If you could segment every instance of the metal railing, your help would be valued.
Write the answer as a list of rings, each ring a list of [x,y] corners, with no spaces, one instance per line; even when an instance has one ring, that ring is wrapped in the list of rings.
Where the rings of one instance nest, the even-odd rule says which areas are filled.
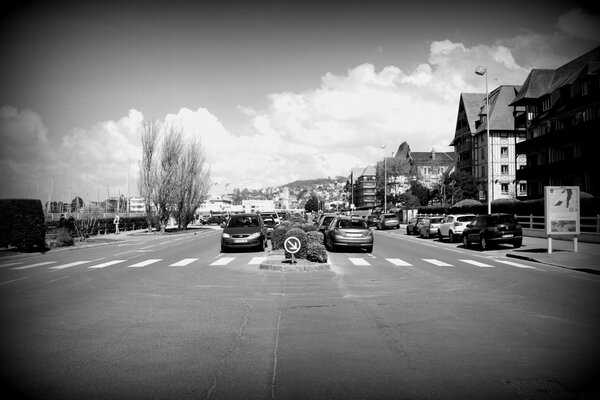
[[[545,216],[535,216],[532,214],[528,215],[515,215],[515,216],[523,228],[532,229],[545,229]],[[600,233],[600,215],[589,217],[580,217],[580,227],[582,233]]]

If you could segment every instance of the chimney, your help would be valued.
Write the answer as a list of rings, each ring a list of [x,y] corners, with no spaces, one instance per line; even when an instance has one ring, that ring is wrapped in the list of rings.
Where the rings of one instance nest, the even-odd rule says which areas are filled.
[[[436,149],[432,148],[431,155],[432,160],[435,160],[436,152],[435,154],[435,150]]]

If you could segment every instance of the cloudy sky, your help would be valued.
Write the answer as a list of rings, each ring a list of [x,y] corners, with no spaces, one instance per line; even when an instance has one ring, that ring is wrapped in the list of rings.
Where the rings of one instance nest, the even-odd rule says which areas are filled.
[[[478,65],[487,65],[490,90],[502,84],[522,84],[531,68],[556,68],[600,44],[600,17],[592,2],[562,1],[506,1],[491,2],[421,0],[412,2],[366,1],[273,2],[185,1],[154,2],[105,0],[96,2],[64,1],[43,2],[9,1],[0,6],[1,53],[0,86],[0,196],[48,199],[53,181],[53,200],[66,200],[80,194],[86,202],[118,193],[136,195],[141,125],[144,120],[176,121],[188,135],[201,137],[216,191],[274,186],[297,180],[349,174],[351,168],[375,163],[383,157],[382,144],[389,156],[405,140],[413,151],[451,151],[460,92],[485,92],[485,80],[473,72]]]

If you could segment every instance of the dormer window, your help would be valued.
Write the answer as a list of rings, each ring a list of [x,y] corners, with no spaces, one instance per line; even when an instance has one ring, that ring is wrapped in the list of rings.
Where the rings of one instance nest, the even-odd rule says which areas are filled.
[[[551,98],[548,96],[547,98],[543,100],[542,106],[542,110],[545,111],[549,110],[551,107]]]

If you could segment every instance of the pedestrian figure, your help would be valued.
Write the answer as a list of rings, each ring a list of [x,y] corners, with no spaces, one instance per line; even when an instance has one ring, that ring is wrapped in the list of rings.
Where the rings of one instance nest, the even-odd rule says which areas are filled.
[[[115,233],[117,234],[121,233],[119,231],[119,224],[120,218],[118,212],[115,216],[113,223],[115,224]]]

